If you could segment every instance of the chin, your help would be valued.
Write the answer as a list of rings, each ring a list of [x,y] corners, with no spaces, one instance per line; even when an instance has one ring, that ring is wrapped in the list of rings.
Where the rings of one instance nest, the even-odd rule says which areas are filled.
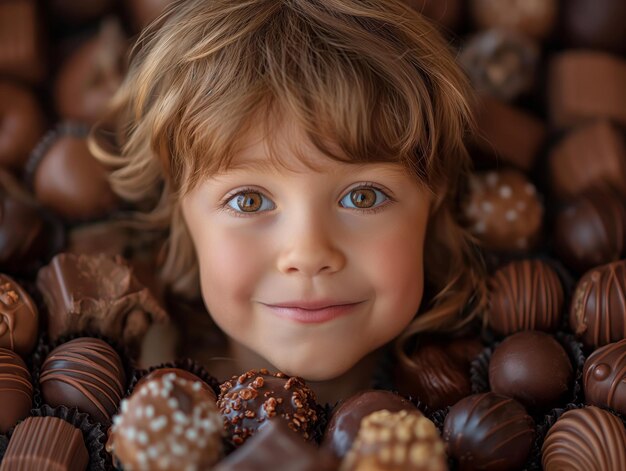
[[[307,381],[315,382],[332,380],[346,373],[357,364],[362,357],[354,358],[347,355],[323,355],[319,354],[301,357],[286,354],[267,359],[278,370],[290,376],[298,376]]]

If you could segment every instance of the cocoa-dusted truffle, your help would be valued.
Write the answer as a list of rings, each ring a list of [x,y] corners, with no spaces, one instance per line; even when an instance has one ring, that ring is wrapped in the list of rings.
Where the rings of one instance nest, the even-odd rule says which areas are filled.
[[[534,423],[521,404],[513,399],[492,392],[467,396],[451,408],[444,421],[443,438],[447,445],[448,453],[458,461],[460,469],[479,469],[487,471],[510,471],[521,468],[527,459],[534,439]]]
[[[56,417],[46,416],[42,417],[28,417],[15,428],[0,467],[0,471],[21,470],[55,470],[82,471],[87,469],[89,461],[89,454],[80,430],[64,420]]]
[[[43,401],[53,407],[61,406],[76,407],[82,412],[90,414],[92,418],[107,425],[117,409],[124,394],[126,385],[126,377],[121,358],[113,348],[102,340],[95,338],[81,337],[60,345],[47,356],[41,368],[40,384]]]
[[[441,439],[434,423],[416,411],[409,412],[405,410],[393,413],[385,410],[372,413],[363,419],[356,440],[341,465],[341,471],[355,471],[364,469],[398,471],[444,471],[448,469],[444,443]]]
[[[617,342],[606,345],[594,351],[587,359],[584,365],[583,376],[583,384],[586,403],[603,407],[608,407],[621,414],[626,415],[626,338]]]
[[[351,447],[358,433],[362,419],[373,412],[384,410],[395,412],[403,410],[416,411],[415,407],[411,402],[399,395],[389,391],[379,390],[365,390],[357,393],[343,401],[333,410],[322,441],[322,447],[329,450],[338,457],[343,458]]]
[[[555,26],[558,12],[558,0],[529,1],[525,0],[469,0],[470,11],[474,21],[479,28],[498,28],[516,31],[537,39],[542,39],[550,35]]]
[[[165,323],[168,319],[167,314],[147,289],[139,283],[127,262],[121,256],[95,255],[80,255],[64,253],[55,256],[48,265],[39,270],[37,278],[37,286],[41,293],[48,308],[48,331],[52,339],[56,339],[62,335],[84,331],[95,331],[112,338],[122,340],[133,353],[139,351],[143,338],[152,323]]]
[[[621,470],[626,467],[626,431],[620,419],[609,412],[593,406],[571,410],[562,414],[553,426],[549,429],[542,446],[542,466],[545,471],[596,471]]]
[[[619,260],[624,251],[626,242],[626,206],[622,197],[607,187],[588,190],[559,210],[556,217],[553,237],[555,249],[559,257],[568,268],[577,273],[582,273],[596,266]]]
[[[271,373],[265,369],[258,370],[251,370],[239,376],[233,376],[231,380],[224,382],[220,387],[220,393],[217,404],[224,418],[224,427],[232,442],[238,446],[242,444],[259,429],[269,419],[273,417],[280,417],[287,421],[289,428],[293,431],[300,434],[305,440],[313,440],[313,430],[318,420],[317,405],[314,392],[298,377],[290,377],[282,373]]]
[[[519,171],[508,169],[507,170],[476,173],[470,177],[470,193],[467,203],[464,208],[464,214],[469,225],[470,230],[483,244],[488,249],[496,251],[525,251],[531,249],[537,242],[541,234],[543,213],[543,206],[538,197],[535,186]]]
[[[566,2],[562,2],[563,12],[562,16],[563,38],[568,46],[581,48],[602,49],[618,53],[626,53],[626,30],[625,26],[626,10],[626,3],[621,0],[569,0]]]
[[[539,57],[539,49],[537,44],[522,35],[510,31],[493,29],[480,32],[470,38],[464,45],[458,58],[459,62],[468,75],[475,89],[480,92],[504,101],[509,101],[530,90],[534,84],[537,64]]]
[[[488,280],[489,294],[489,306],[487,314],[487,321],[492,330],[500,335],[507,335],[524,330],[532,330],[553,331],[557,329],[561,321],[564,302],[564,292],[558,275],[548,263],[540,260],[522,260],[511,262],[497,270]]]
[[[626,305],[626,259],[597,267],[584,274],[578,282],[573,295],[570,310],[569,323],[572,330],[587,347],[596,348],[626,338],[626,317],[624,309]]]
[[[20,420],[28,416],[32,406],[33,388],[30,374],[23,360],[14,352],[4,348],[0,348],[0,405],[0,433],[5,433]]]
[[[31,297],[20,285],[7,275],[0,274],[0,347],[7,348],[23,355],[27,355],[32,351],[37,339],[39,317],[37,308]]]
[[[106,448],[119,462],[126,469],[150,471],[156,469],[175,471],[189,469],[210,469],[222,455],[222,421],[212,395],[202,385],[200,381],[189,381],[173,373],[169,373],[146,382],[134,390],[130,398],[122,401],[120,414],[114,417],[114,422]]]
[[[489,364],[489,381],[492,391],[514,398],[531,410],[545,409],[557,406],[569,389],[573,380],[573,368],[567,353],[557,340],[548,334],[537,331],[524,331],[509,336],[495,348]]]

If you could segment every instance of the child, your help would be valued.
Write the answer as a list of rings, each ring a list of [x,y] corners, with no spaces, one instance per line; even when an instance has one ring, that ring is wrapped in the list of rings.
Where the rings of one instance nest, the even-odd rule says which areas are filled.
[[[470,162],[462,140],[470,127],[469,88],[442,38],[432,25],[398,0],[190,0],[176,4],[139,38],[126,81],[115,98],[105,123],[117,123],[108,143],[103,124],[92,134],[92,149],[102,162],[114,168],[110,178],[115,192],[145,210],[136,215],[145,227],[170,230],[161,276],[173,292],[192,296],[199,290],[212,318],[230,340],[231,374],[263,366],[313,381],[326,396],[340,397],[367,384],[376,351],[395,340],[400,356],[407,339],[422,331],[454,331],[470,321],[484,305],[483,272],[467,235],[454,219],[456,198]]]

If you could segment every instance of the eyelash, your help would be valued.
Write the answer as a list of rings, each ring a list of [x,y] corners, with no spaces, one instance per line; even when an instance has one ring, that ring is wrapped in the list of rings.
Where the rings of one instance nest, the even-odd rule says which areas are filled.
[[[390,197],[388,193],[378,186],[371,182],[365,182],[351,189],[348,193],[357,190],[371,188],[380,191],[388,200],[375,207],[363,209],[361,208],[345,208],[354,210],[362,214],[374,214],[386,208],[389,204],[394,202],[395,200]],[[249,213],[239,212],[234,210],[228,206],[229,201],[236,196],[250,192],[254,192],[261,193],[257,188],[246,187],[228,195],[219,203],[218,209],[228,213],[237,217],[250,217],[260,213]]]

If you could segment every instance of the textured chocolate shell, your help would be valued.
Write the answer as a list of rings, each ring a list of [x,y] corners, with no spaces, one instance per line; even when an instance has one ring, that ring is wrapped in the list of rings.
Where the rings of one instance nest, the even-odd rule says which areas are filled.
[[[549,264],[540,260],[522,260],[512,262],[497,270],[489,280],[489,298],[490,302],[487,321],[493,331],[501,335],[506,335],[525,330],[540,330],[549,332],[557,329],[560,323],[564,301],[564,293],[559,277]]]
[[[620,419],[609,412],[592,406],[576,409],[565,412],[548,431],[542,447],[542,466],[545,471],[556,471],[560,470],[577,471],[593,471],[622,470],[626,469],[626,430]]]
[[[569,322],[571,328],[587,347],[596,348],[626,338],[626,259],[594,268],[583,275],[576,286],[571,304]]]
[[[0,347],[8,348],[22,355],[26,355],[31,352],[37,340],[38,324],[39,317],[37,307],[28,293],[8,275],[0,274]]]
[[[586,401],[589,404],[610,408],[619,413],[626,415],[626,339],[606,345],[594,351],[586,360],[583,371],[583,384]]]
[[[17,354],[10,350],[0,347],[0,433],[5,433],[21,419],[28,416],[32,405],[33,388],[30,374],[24,362]]]

